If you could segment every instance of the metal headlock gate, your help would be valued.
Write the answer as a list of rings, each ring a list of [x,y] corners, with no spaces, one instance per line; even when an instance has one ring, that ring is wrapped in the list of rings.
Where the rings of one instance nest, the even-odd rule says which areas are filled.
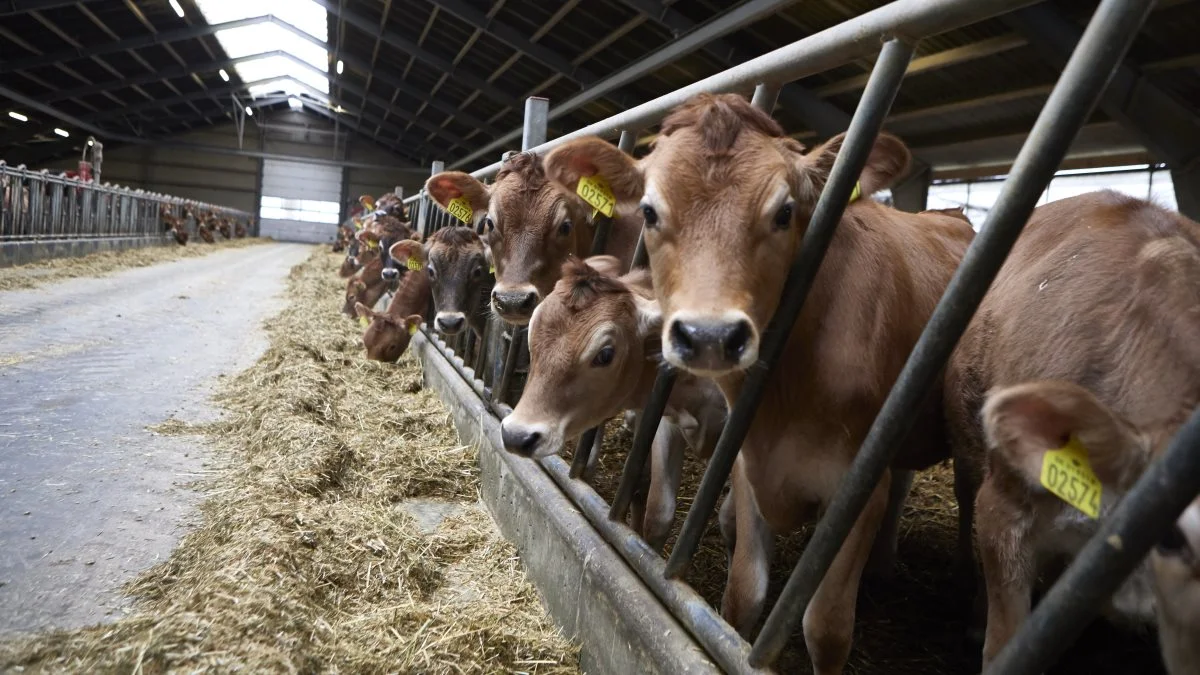
[[[163,225],[162,208],[177,218],[184,219],[186,206],[191,206],[197,214],[201,211],[243,220],[251,224],[251,231],[257,234],[251,213],[150,192],[73,178],[63,174],[55,175],[46,170],[31,170],[22,165],[13,168],[0,159],[0,242],[103,239],[134,237],[166,237]]]
[[[570,472],[557,456],[539,460],[540,465],[719,665],[728,672],[749,673],[774,664],[847,535],[911,427],[918,408],[935,383],[1080,127],[1087,119],[1152,8],[1154,0],[1101,0],[1018,156],[994,206],[950,282],[752,647],[746,644],[690,586],[679,580],[689,566],[778,360],[920,39],[1035,4],[1038,0],[899,0],[614,116],[546,143],[549,101],[532,97],[526,104],[522,150],[542,154],[567,141],[589,135],[620,138],[619,148],[630,153],[637,131],[657,124],[669,111],[696,94],[754,90],[753,105],[770,114],[781,85],[878,53],[875,65],[785,283],[780,303],[762,338],[758,363],[747,371],[741,395],[734,404],[670,556],[667,561],[623,523],[677,372],[663,365],[638,423],[615,501],[610,506],[578,477],[597,432],[591,429],[578,443]],[[990,675],[1015,675],[1044,671],[1074,639],[1200,490],[1200,414],[1198,410],[1107,519],[987,670]],[[508,329],[503,354],[491,347],[498,326],[489,324],[489,333],[475,349],[475,374],[491,355],[491,366],[479,382],[455,352],[465,347],[460,336],[455,351],[429,339],[486,401],[499,419],[508,414],[512,380],[527,357],[524,328]],[[417,206],[419,230],[424,236],[456,222],[421,191],[404,203]],[[609,223],[600,222],[591,253],[604,252]],[[503,160],[471,173],[484,182],[499,171]],[[647,265],[644,245],[639,241],[633,266]],[[422,329],[432,336],[432,322]]]

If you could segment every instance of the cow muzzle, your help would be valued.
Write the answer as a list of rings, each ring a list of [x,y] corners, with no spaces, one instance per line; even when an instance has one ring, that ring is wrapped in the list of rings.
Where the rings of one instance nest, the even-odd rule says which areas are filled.
[[[399,279],[399,270],[395,268],[391,267],[386,267],[381,271],[381,275],[383,279],[390,282]]]
[[[538,458],[550,455],[556,452],[555,444],[551,442],[551,436],[550,429],[544,424],[525,424],[515,420],[511,414],[501,422],[501,438],[507,451],[518,456],[529,458]]]
[[[748,368],[757,359],[758,333],[745,313],[738,311],[729,311],[719,314],[702,314],[686,312],[676,312],[664,326],[664,357],[672,364],[703,376],[713,377]]]
[[[435,319],[436,326],[439,331],[446,335],[455,335],[461,331],[465,324],[465,316],[460,312],[438,312]]]
[[[495,289],[492,293],[491,300],[493,307],[498,315],[508,323],[520,325],[527,324],[541,298],[537,290],[531,285],[526,285],[514,288]]]

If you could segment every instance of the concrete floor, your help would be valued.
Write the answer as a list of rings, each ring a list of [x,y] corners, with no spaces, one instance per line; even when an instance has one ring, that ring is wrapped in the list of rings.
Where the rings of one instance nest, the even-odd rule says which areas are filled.
[[[218,412],[207,402],[219,375],[234,373],[250,365],[267,345],[261,322],[283,308],[285,283],[289,268],[307,258],[309,246],[272,244],[219,252],[205,257],[125,271],[106,278],[77,279],[39,289],[0,293],[0,635],[83,625],[120,616],[123,605],[119,586],[169,554],[194,512],[200,496],[187,485],[203,476],[206,452],[196,437],[160,437],[145,429],[173,417],[192,423],[214,418]]]

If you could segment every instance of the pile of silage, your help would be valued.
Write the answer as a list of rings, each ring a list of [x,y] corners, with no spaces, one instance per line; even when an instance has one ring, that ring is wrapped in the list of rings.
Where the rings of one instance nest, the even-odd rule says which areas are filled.
[[[441,402],[421,387],[420,368],[410,353],[394,366],[364,360],[358,326],[338,314],[342,283],[334,272],[341,258],[322,248],[291,272],[288,309],[269,323],[270,347],[257,364],[229,381],[220,397],[227,418],[201,430],[213,437],[221,468],[208,485],[201,526],[187,535],[169,559],[150,570],[128,588],[137,601],[131,614],[111,624],[41,635],[0,645],[0,670],[24,667],[25,672],[193,672],[200,670],[259,672],[426,673],[577,672],[577,650],[550,623],[510,544],[503,540],[479,503],[475,450],[460,445]],[[190,425],[171,423],[159,428],[164,433],[188,432]]]
[[[214,244],[201,243],[185,246],[179,246],[173,243],[166,246],[153,246],[93,253],[84,256],[56,258],[12,267],[0,268],[0,291],[35,288],[45,284],[78,277],[100,277],[128,268],[143,267],[185,258],[200,257],[217,251],[269,242],[269,239],[246,238],[242,239],[219,240]]]

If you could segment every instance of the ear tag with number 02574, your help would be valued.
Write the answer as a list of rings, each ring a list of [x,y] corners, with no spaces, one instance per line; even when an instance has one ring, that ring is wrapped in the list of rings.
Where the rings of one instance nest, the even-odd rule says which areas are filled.
[[[461,221],[466,224],[471,224],[473,220],[473,211],[468,200],[464,195],[450,200],[447,206],[447,212]]]
[[[587,203],[597,211],[611,218],[614,212],[615,202],[615,197],[607,181],[601,175],[597,175],[580,177],[577,187],[577,194]]]
[[[1071,435],[1069,441],[1064,447],[1046,451],[1043,459],[1040,477],[1042,486],[1072,506],[1094,519],[1099,518],[1102,489],[1101,484],[1090,465],[1086,448],[1082,444],[1075,436]]]

